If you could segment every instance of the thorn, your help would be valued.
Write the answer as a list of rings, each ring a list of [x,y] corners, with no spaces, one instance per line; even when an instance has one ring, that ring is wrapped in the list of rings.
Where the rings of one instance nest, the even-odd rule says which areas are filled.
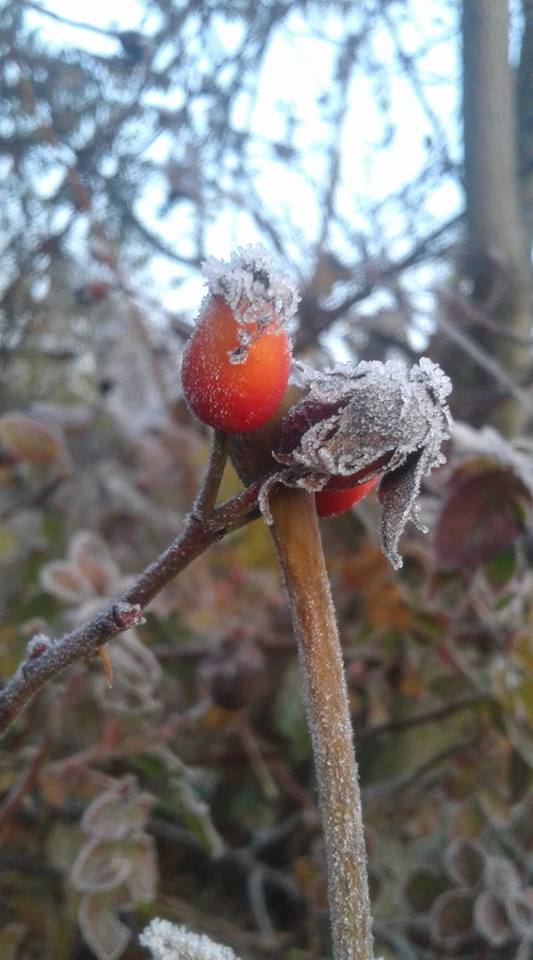
[[[107,645],[100,646],[98,650],[98,654],[101,660],[102,664],[108,687],[111,689],[113,685],[113,668]]]

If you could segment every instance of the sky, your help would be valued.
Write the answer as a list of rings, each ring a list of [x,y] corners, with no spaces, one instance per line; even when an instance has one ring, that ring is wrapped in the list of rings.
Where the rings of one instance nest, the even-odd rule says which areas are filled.
[[[389,90],[376,88],[376,80],[364,70],[356,70],[349,91],[349,103],[342,134],[342,170],[338,198],[355,229],[384,238],[388,257],[402,256],[411,245],[411,229],[399,205],[386,199],[413,184],[427,160],[429,141],[436,142],[443,131],[451,146],[451,160],[460,163],[461,138],[458,100],[459,52],[457,43],[448,39],[456,33],[458,4],[443,0],[409,0],[410,17],[394,19],[405,52],[417,52],[422,42],[429,48],[421,62],[426,79],[427,113],[421,108],[408,75],[391,72]],[[262,67],[251,125],[258,139],[284,137],[287,104],[299,120],[294,139],[300,155],[305,157],[306,177],[285,171],[258,153],[256,188],[265,206],[287,213],[297,228],[291,242],[296,263],[302,237],[315,237],[320,229],[316,190],[326,171],[322,144],[325,134],[315,100],[331,83],[333,40],[347,27],[346,18],[357,29],[356,3],[352,14],[322,16],[319,36],[312,36],[311,23],[297,14],[289,16],[271,43]],[[92,0],[91,4],[75,5],[69,0],[43,0],[39,5],[61,16],[105,29],[137,30],[150,35],[157,27],[157,18],[135,0]],[[57,47],[74,45],[104,56],[117,54],[117,41],[90,31],[67,26],[28,8],[26,24],[39,30],[41,41]],[[460,210],[462,201],[455,177],[439,174],[433,186],[420,199],[416,227],[423,233]],[[176,284],[176,265],[156,255],[150,268],[166,309],[189,311],[198,300],[202,281],[196,276]],[[258,240],[257,230],[246,215],[224,208],[208,230],[209,253],[225,258],[229,247]],[[182,226],[179,209],[162,219],[158,213],[162,197],[156,185],[150,183],[144,191],[140,212],[147,224],[171,244]],[[394,44],[387,29],[376,31],[371,52],[377,62],[394,62]],[[379,100],[384,96],[388,100],[389,116],[394,119],[393,137],[386,148],[375,149],[384,136],[383,115]],[[220,21],[220,43],[228,49],[237,41],[238,26]],[[165,162],[168,146],[163,136],[149,148],[154,159]],[[245,123],[249,104],[242,102],[232,119],[234,124]],[[348,260],[353,251],[343,251],[341,237],[329,239]],[[379,212],[373,209],[379,201],[383,203]]]

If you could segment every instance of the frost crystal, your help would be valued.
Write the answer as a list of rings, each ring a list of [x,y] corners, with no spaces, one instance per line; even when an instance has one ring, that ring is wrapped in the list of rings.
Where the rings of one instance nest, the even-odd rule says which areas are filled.
[[[140,944],[150,950],[154,960],[239,960],[232,949],[215,943],[206,936],[193,933],[184,927],[180,927],[159,918],[155,918],[140,936]]]
[[[279,327],[287,323],[295,313],[300,299],[293,281],[276,267],[269,253],[259,243],[235,250],[228,263],[209,257],[203,265],[203,271],[210,295],[221,297],[233,311],[238,327],[238,335],[241,346],[231,353],[230,360],[236,364],[243,363],[247,356],[247,347],[261,333],[260,326]],[[250,331],[250,325],[256,325],[256,329]]]
[[[381,532],[382,546],[393,567],[398,568],[403,564],[398,552],[398,542],[408,520],[416,520],[416,503],[422,479],[445,460],[440,448],[444,440],[448,438],[451,419],[446,400],[451,390],[451,381],[435,363],[424,357],[409,370],[402,362],[395,360],[384,362],[375,361],[342,365],[325,372],[300,370],[308,388],[306,396],[290,410],[283,424],[280,446],[273,456],[288,469],[278,477],[286,484],[317,490],[332,484],[349,487],[377,475],[383,475],[377,492],[382,508]]]

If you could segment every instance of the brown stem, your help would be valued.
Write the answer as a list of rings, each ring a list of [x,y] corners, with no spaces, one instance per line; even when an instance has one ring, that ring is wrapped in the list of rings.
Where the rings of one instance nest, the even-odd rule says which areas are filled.
[[[213,434],[208,462],[202,484],[194,502],[192,514],[197,520],[202,521],[214,508],[228,456],[228,435],[222,431],[216,430]]]
[[[372,960],[373,954],[366,856],[360,792],[341,650],[330,588],[324,560],[313,495],[300,490],[282,489],[272,497],[273,534],[298,642],[308,720],[312,738],[326,853],[334,960]]]

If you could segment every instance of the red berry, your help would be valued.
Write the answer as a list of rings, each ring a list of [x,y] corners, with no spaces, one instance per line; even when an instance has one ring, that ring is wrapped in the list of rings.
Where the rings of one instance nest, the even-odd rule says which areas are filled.
[[[276,411],[282,399],[288,380],[291,362],[291,349],[287,334],[274,322],[260,327],[256,324],[247,324],[246,329],[253,341],[243,349],[239,339],[239,327],[231,307],[221,297],[213,297],[208,302],[195,330],[188,342],[183,357],[181,375],[184,394],[190,408],[201,421],[215,428],[231,432],[249,431],[266,423]],[[231,358],[232,352],[242,350],[245,359]]]
[[[317,512],[318,516],[323,518],[337,515],[343,513],[366,496],[375,486],[380,477],[372,477],[372,478],[348,489],[330,489],[326,488],[316,493],[315,497]]]

